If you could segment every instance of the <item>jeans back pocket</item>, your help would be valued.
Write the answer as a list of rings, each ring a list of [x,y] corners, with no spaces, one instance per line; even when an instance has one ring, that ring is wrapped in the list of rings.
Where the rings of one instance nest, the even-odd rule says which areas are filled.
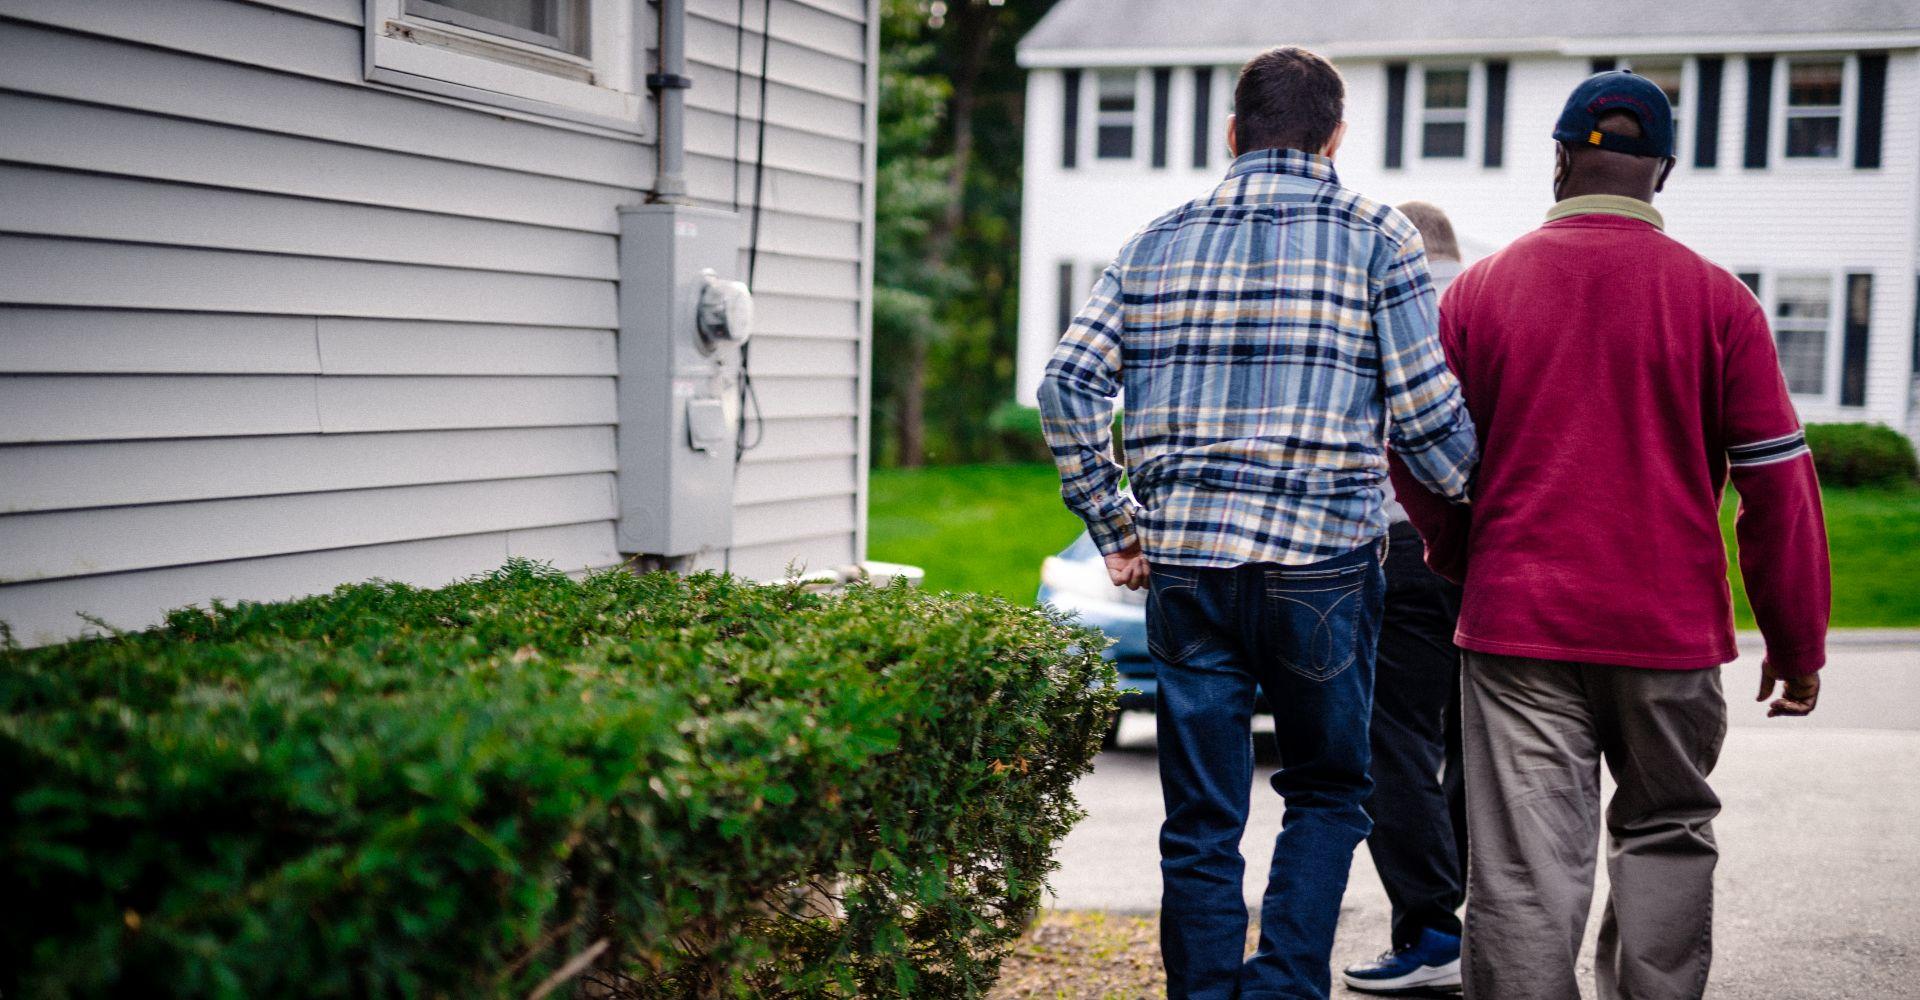
[[[1356,562],[1345,566],[1326,568],[1314,567],[1269,572],[1265,582],[1264,629],[1273,651],[1287,669],[1303,678],[1322,682],[1340,674],[1356,661],[1361,645],[1360,631],[1365,625],[1366,600],[1364,587],[1373,564]]]
[[[1150,576],[1146,621],[1146,635],[1149,652],[1160,662],[1179,665],[1206,641],[1207,618],[1200,606],[1199,581],[1190,571],[1172,567],[1154,567]]]

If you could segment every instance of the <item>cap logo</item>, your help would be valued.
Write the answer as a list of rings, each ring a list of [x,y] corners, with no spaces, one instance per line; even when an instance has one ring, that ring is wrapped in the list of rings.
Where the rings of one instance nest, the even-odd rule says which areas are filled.
[[[1590,103],[1587,108],[1588,113],[1598,115],[1607,110],[1615,110],[1609,106],[1623,104],[1630,105],[1642,122],[1648,121],[1652,113],[1652,108],[1644,102],[1630,95],[1620,94],[1604,94]]]
[[[1602,139],[1602,133],[1596,130],[1589,133],[1588,140],[1589,144],[1595,146],[1600,146]]]

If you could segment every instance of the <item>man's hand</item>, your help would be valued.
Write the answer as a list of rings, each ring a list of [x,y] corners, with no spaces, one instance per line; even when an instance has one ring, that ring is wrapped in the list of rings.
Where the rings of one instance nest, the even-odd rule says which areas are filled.
[[[1148,565],[1138,541],[1117,553],[1104,555],[1104,561],[1111,581],[1117,587],[1124,587],[1130,590],[1139,590],[1147,586],[1149,574]]]
[[[1756,701],[1763,702],[1773,695],[1777,682],[1782,688],[1781,697],[1773,701],[1768,712],[1768,717],[1787,716],[1806,716],[1815,709],[1819,695],[1820,683],[1818,672],[1801,677],[1781,678],[1772,666],[1770,660],[1763,659],[1760,686]]]

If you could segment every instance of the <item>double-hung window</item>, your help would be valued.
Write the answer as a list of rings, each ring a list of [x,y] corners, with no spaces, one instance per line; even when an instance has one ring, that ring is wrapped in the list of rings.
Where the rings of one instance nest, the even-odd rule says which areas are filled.
[[[366,77],[376,82],[530,113],[639,132],[644,98],[634,67],[636,5],[627,0],[366,0]]]
[[[1780,361],[1790,392],[1797,395],[1824,396],[1827,390],[1827,363],[1833,327],[1833,278],[1826,274],[1783,274],[1773,279],[1773,326]]]
[[[1471,70],[1466,67],[1429,67],[1424,70],[1421,129],[1421,156],[1428,159],[1463,159],[1467,156],[1469,111],[1471,87]]]
[[[1130,160],[1134,154],[1138,97],[1138,72],[1134,70],[1102,70],[1097,74],[1096,89],[1095,153],[1099,160]]]
[[[1840,156],[1846,62],[1840,59],[1795,60],[1789,63],[1786,76],[1785,125],[1785,156],[1789,158],[1833,159]]]

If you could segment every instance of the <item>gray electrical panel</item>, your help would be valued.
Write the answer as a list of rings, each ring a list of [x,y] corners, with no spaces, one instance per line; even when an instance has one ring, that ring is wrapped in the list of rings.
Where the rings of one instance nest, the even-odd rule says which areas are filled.
[[[618,545],[621,552],[678,557],[727,547],[731,541],[742,350],[752,309],[744,288],[733,281],[742,248],[740,217],[731,212],[662,203],[621,209],[618,357]]]

